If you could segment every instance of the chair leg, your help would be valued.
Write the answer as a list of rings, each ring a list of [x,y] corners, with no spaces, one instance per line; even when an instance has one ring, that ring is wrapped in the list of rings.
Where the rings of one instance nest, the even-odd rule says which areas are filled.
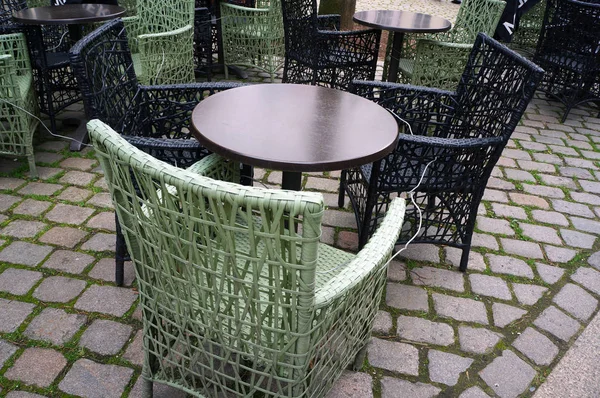
[[[460,262],[459,269],[462,272],[466,272],[468,264],[469,257],[470,251],[470,245],[468,246],[463,248]]]
[[[33,178],[37,178],[38,176],[37,169],[36,167],[34,154],[33,153],[27,156],[29,165],[30,173],[30,177]]]
[[[142,386],[142,397],[145,398],[152,398],[153,396],[153,383],[152,381],[145,378],[144,379],[143,375],[139,377],[143,377]]]
[[[345,196],[346,182],[347,174],[346,170],[342,170],[340,178],[339,192],[338,197],[338,206],[339,208],[343,208],[345,203]]]
[[[366,345],[356,354],[353,365],[352,367],[354,371],[357,371],[361,369],[365,360],[367,351],[367,345]]]
[[[119,286],[123,286],[124,282],[124,266],[125,258],[127,254],[127,249],[124,237],[120,225],[117,215],[115,213],[116,233],[116,243],[115,266],[115,283]]]

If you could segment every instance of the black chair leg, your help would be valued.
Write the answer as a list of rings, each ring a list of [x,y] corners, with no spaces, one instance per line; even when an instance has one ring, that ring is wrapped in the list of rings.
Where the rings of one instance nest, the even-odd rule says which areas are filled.
[[[338,206],[339,208],[343,208],[345,203],[345,196],[346,182],[347,174],[346,170],[342,170],[340,178],[340,182],[338,198]]]
[[[126,245],[123,233],[122,233],[119,221],[117,216],[115,213],[116,231],[116,243],[115,266],[115,282],[117,286],[123,286],[124,282],[124,263],[126,258],[128,254]]]
[[[460,262],[459,269],[462,272],[466,272],[468,264],[469,257],[470,251],[470,245],[468,246],[463,248]]]

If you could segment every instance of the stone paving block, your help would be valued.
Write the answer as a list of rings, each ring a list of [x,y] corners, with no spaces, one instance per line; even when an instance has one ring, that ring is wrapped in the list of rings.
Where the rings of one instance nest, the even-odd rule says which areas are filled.
[[[600,251],[591,255],[588,259],[588,264],[597,269],[600,269]]]
[[[456,385],[461,374],[469,368],[473,362],[473,359],[463,357],[455,354],[429,349],[428,356],[429,363],[428,368],[431,381],[445,384],[451,386]]]
[[[545,264],[541,263],[536,263],[536,268],[538,273],[543,281],[549,284],[553,284],[557,282],[564,274],[564,270],[558,267]]]
[[[544,245],[544,249],[549,260],[553,262],[561,263],[565,263],[573,259],[577,255],[577,251],[570,249],[562,247],[557,247],[548,245]]]
[[[36,164],[44,163],[49,164],[55,163],[63,159],[64,157],[63,155],[59,153],[47,152],[39,152],[35,153],[35,160]]]
[[[534,305],[543,295],[548,289],[544,287],[536,285],[514,283],[512,284],[515,295],[520,303],[526,305]]]
[[[407,344],[383,340],[373,337],[368,345],[368,359],[371,366],[395,372],[414,376],[418,376],[419,372],[419,363],[418,350],[411,345]],[[397,360],[402,357],[401,361]]]
[[[491,352],[502,337],[502,334],[496,333],[484,328],[475,328],[464,326],[459,326],[458,330],[460,346],[461,350],[467,352],[477,354],[487,354]]]
[[[440,262],[439,250],[440,250],[439,246],[431,244],[414,244],[409,246],[398,256],[407,259],[411,259],[419,261],[424,261],[439,264]],[[402,244],[401,247],[405,247]]]
[[[502,153],[502,156],[509,158],[520,160],[531,160],[531,157],[529,153],[525,151],[516,149],[511,149],[505,148]]]
[[[334,245],[335,229],[331,227],[322,227],[320,242],[323,243],[330,245]]]
[[[135,336],[131,342],[128,346],[124,354],[122,358],[128,361],[135,365],[142,366],[144,357],[143,348],[143,333],[140,329],[140,331],[136,332]]]
[[[358,251],[358,233],[351,231],[339,231],[336,243],[336,247],[345,250],[354,252]]]
[[[6,211],[16,203],[18,203],[21,199],[20,197],[12,196],[13,195],[0,194],[0,211]]]
[[[516,206],[506,205],[498,203],[493,203],[492,208],[494,212],[498,217],[502,217],[522,219],[527,219],[527,215],[522,208]]]
[[[587,249],[591,249],[597,237],[593,235],[587,234],[581,232],[565,229],[561,229],[560,233],[566,244],[569,246],[577,247]]]
[[[506,167],[518,167],[516,161],[513,159],[508,158],[504,157],[501,156],[498,161],[497,164],[497,166]]]
[[[53,253],[43,265],[44,268],[49,268],[74,274],[79,274],[90,264],[94,261],[94,257],[83,253],[75,252],[64,250],[58,250]]]
[[[17,214],[26,215],[37,217],[49,208],[53,204],[50,202],[43,201],[32,199],[27,199],[22,202],[15,208],[12,210],[13,214]]]
[[[55,345],[62,345],[70,340],[79,330],[85,324],[87,317],[82,314],[70,314],[61,309],[53,308],[49,307],[44,309],[40,314],[31,321],[24,333],[24,335],[34,340],[40,340],[49,342]]]
[[[59,184],[44,183],[36,182],[31,182],[17,192],[23,195],[32,195],[47,196],[51,196],[64,187]]]
[[[19,220],[14,220],[5,227],[0,230],[0,235],[4,235],[13,237],[18,238],[33,238],[46,227],[45,223],[37,221]]]
[[[596,310],[599,301],[579,286],[568,283],[555,296],[552,301],[564,310],[573,316],[585,322]]]
[[[98,261],[98,262],[87,275],[93,278],[111,282],[115,282],[115,260],[113,256],[109,258],[104,258]],[[135,278],[135,272],[132,261],[126,261],[124,265],[124,282],[123,282],[125,286],[130,286]]]
[[[515,187],[513,183],[506,181],[505,180],[493,177],[490,177],[488,181],[487,187],[494,189],[507,190],[511,190],[515,189]]]
[[[572,167],[559,167],[559,171],[561,175],[568,177],[576,177],[582,179],[586,179],[593,180],[594,178],[590,171],[587,170],[582,168]]]
[[[527,277],[525,278],[533,279],[534,276],[530,266],[522,260],[507,256],[503,256],[490,254],[485,255],[488,259],[491,270],[496,273],[507,274],[518,276]]]
[[[482,389],[476,386],[474,386],[464,391],[459,397],[460,398],[489,398],[489,395],[485,393]]]
[[[47,141],[37,146],[36,145],[36,149],[48,151],[55,151],[57,152],[62,150],[69,146],[69,142],[65,141]]]
[[[460,272],[441,269],[440,268],[426,267],[419,267],[411,270],[410,273],[412,280],[415,285],[421,285],[438,287],[459,292],[464,292],[464,274]]]
[[[474,232],[472,238],[472,247],[482,247],[494,250],[499,250],[499,245],[495,237],[490,235]]]
[[[386,291],[386,304],[391,307],[408,310],[428,311],[428,296],[426,291],[422,288],[394,283],[388,283]]]
[[[559,310],[555,306],[551,306],[546,308],[534,322],[535,326],[546,331],[563,340],[568,342],[571,337],[579,330],[580,326],[579,322],[570,317]]]
[[[597,170],[598,168],[594,163],[593,161],[588,160],[580,158],[565,157],[564,160],[567,165],[575,167]],[[575,156],[579,156],[579,153],[578,155],[577,151]]]
[[[20,269],[12,268],[7,268],[0,276],[0,291],[7,292],[16,295],[25,295],[43,276],[43,274],[39,272]]]
[[[582,180],[580,183],[583,190],[589,193],[591,193],[600,194],[600,183],[596,182]]]
[[[0,251],[0,261],[7,262],[13,264],[20,264],[33,267],[39,264],[42,260],[48,256],[52,250],[52,248],[48,246],[44,246],[20,241],[15,241]],[[25,257],[24,253],[28,253]]]
[[[392,317],[388,312],[380,310],[376,314],[373,325],[373,332],[381,334],[388,334],[392,326]]]
[[[128,340],[132,331],[132,327],[121,323],[108,320],[97,319],[91,324],[81,337],[79,345],[99,354],[104,355],[114,355],[118,353]]]
[[[591,159],[600,160],[600,154],[599,152],[595,152],[584,150],[582,150],[581,153],[585,158]]]
[[[160,383],[153,383],[153,398],[185,398],[189,396],[183,391],[170,386],[165,385]],[[143,378],[139,376],[134,386],[129,393],[128,398],[142,398],[142,382]],[[227,396],[221,395],[217,398],[224,398]]]
[[[600,272],[590,268],[580,267],[571,277],[572,280],[580,284],[589,290],[597,294],[600,294]]]
[[[544,184],[545,184],[573,189],[577,189],[577,185],[572,178],[545,174],[539,174],[539,176]]]
[[[565,200],[556,199],[552,200],[552,204],[555,210],[559,212],[583,217],[591,218],[595,217],[593,213],[587,205],[576,203],[564,201]]]
[[[116,234],[102,233],[95,233],[91,238],[81,245],[82,250],[98,252],[110,251],[114,252],[116,247]]]
[[[63,204],[59,203],[50,211],[46,215],[47,219],[54,222],[61,223],[79,225],[83,223],[87,219],[94,213],[94,210],[90,208]]]
[[[573,200],[580,203],[584,203],[592,205],[600,205],[600,196],[598,195],[591,194],[582,192],[570,192],[570,195]]]
[[[517,397],[525,391],[536,375],[536,371],[532,367],[522,360],[515,354],[509,350],[505,350],[500,357],[495,358],[491,364],[478,373],[490,388],[502,398],[508,398]]]
[[[502,328],[525,315],[528,312],[519,308],[504,304],[500,303],[493,303],[492,308],[492,312],[494,320],[494,325],[498,327]]]
[[[556,171],[554,165],[546,163],[531,161],[524,160],[520,160],[518,163],[519,167],[524,170],[529,170],[553,173]],[[529,146],[535,146],[541,151],[545,150],[546,146],[531,142]]]
[[[13,390],[6,395],[6,398],[44,398],[44,396],[37,394],[27,392],[23,391],[19,391]]]
[[[525,192],[536,195],[544,197],[555,198],[564,198],[565,196],[564,192],[561,189],[552,187],[544,186],[537,184],[523,184],[523,188]]]
[[[98,161],[94,159],[78,158],[72,157],[74,158],[68,158],[61,162],[60,166],[64,168],[71,169],[77,169],[83,171],[87,171],[91,169]]]
[[[73,202],[82,202],[89,198],[93,193],[93,192],[89,190],[71,186],[65,189],[61,194],[57,196],[58,199]]]
[[[482,231],[491,233],[496,234],[501,234],[511,236],[515,234],[508,221],[504,220],[490,218],[486,217],[478,216],[477,219],[476,227]]]
[[[543,136],[539,135],[541,136],[536,136],[536,142],[539,142],[549,144],[554,144],[555,147],[564,145],[564,143],[561,139]],[[538,159],[535,155],[537,154],[534,154],[534,158]]]
[[[313,189],[321,191],[338,192],[339,186],[339,180],[335,179],[326,178],[322,178],[308,177],[306,183],[304,187],[306,189]]]
[[[326,396],[326,398],[373,398],[372,385],[372,377],[366,373],[356,372],[346,370],[335,383],[330,391]]]
[[[526,171],[522,170],[506,168],[504,170],[507,178],[511,180],[522,181],[528,181],[535,182],[536,180],[534,176],[530,173]]]
[[[481,254],[471,250],[469,253],[467,268],[469,270],[481,271],[485,271],[487,267]],[[445,254],[445,258],[446,262],[451,264],[454,267],[459,267],[462,254],[462,250],[457,248],[445,246],[444,248]]]
[[[387,276],[390,281],[395,282],[403,281],[407,279],[406,270],[406,266],[404,263],[397,261],[391,261],[388,267]]]
[[[10,333],[14,332],[29,315],[35,307],[36,305],[28,303],[8,300],[0,298],[0,332]]]
[[[559,245],[563,244],[555,229],[548,227],[524,223],[519,223],[519,227],[522,229],[523,235],[530,238],[535,241]]]
[[[18,350],[17,346],[10,343],[1,339],[0,340],[0,368],[2,368],[7,360]]]
[[[120,366],[100,364],[87,359],[80,359],[75,362],[62,381],[58,385],[60,390],[69,394],[81,396],[87,398],[120,397],[130,380],[133,374],[133,369]]]
[[[519,205],[536,207],[544,209],[549,209],[549,205],[547,201],[540,197],[532,195],[510,192],[509,196],[512,201]]]
[[[600,222],[592,220],[575,217],[570,217],[572,223],[575,229],[586,232],[589,232],[593,234],[600,235]]]
[[[512,296],[506,282],[498,277],[479,274],[470,274],[469,278],[471,285],[471,290],[476,294],[493,297],[505,300],[511,300]]]
[[[0,185],[1,189],[13,191],[17,189],[19,187],[25,184],[24,180],[18,178],[0,177]]]
[[[60,373],[67,364],[67,362],[63,355],[55,350],[42,348],[27,348],[15,362],[11,368],[7,370],[4,376],[9,379],[22,382],[29,385],[33,385],[39,387],[48,387]]]
[[[460,321],[488,324],[487,312],[483,303],[471,299],[455,297],[436,293],[433,293],[434,308],[438,315],[442,317],[454,319]]]
[[[53,227],[41,236],[38,241],[63,247],[72,248],[76,246],[80,242],[87,236],[87,232],[76,228],[70,227]]]
[[[331,210],[324,213],[322,224],[336,227],[349,228],[356,228],[356,221],[354,213],[336,210]]]
[[[513,343],[514,347],[530,359],[536,364],[540,366],[548,366],[554,359],[559,351],[555,344],[545,336],[528,326]]]
[[[87,223],[87,226],[91,228],[108,230],[113,232],[116,231],[115,220],[115,216],[114,212],[102,212],[92,217]]]
[[[99,312],[119,317],[129,310],[130,307],[137,298],[137,294],[131,289],[108,286],[93,285],[85,291],[77,301],[74,307],[81,310],[92,312]]]
[[[64,170],[59,168],[49,167],[44,167],[38,166],[37,168],[39,180],[45,180],[43,181],[55,178],[58,175],[64,172]]]
[[[64,277],[62,276],[53,276],[45,279],[36,289],[32,295],[42,301],[49,302],[59,302],[64,303],[72,300],[80,294],[86,286],[86,282],[82,280]]]
[[[449,324],[434,322],[421,318],[400,315],[397,320],[397,333],[400,338],[413,341],[437,345],[446,346],[450,345],[454,343],[454,333],[453,329]]]
[[[409,381],[394,378],[386,376],[385,375],[381,381],[381,394],[382,398],[399,398],[403,397],[418,398],[436,398],[441,391],[441,389],[432,385],[419,382],[413,383]]]
[[[482,199],[488,201],[506,203],[508,203],[508,197],[506,193],[502,191],[486,188]]]
[[[59,182],[62,184],[74,185],[79,186],[86,186],[90,184],[95,178],[95,174],[90,173],[86,172],[72,170],[67,172],[64,176],[59,179]]]
[[[111,198],[109,193],[98,193],[96,194],[90,199],[85,203],[88,205],[92,205],[92,206],[105,208],[114,209],[114,206]]]

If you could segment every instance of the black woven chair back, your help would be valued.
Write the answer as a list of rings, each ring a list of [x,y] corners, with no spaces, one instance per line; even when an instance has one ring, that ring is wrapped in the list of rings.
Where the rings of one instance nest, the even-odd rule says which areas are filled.
[[[285,33],[286,51],[306,51],[306,47],[311,47],[315,45],[312,41],[314,33],[318,31],[317,10],[317,5],[315,0],[282,0],[282,8]]]
[[[136,96],[138,89],[138,82],[134,70],[126,33],[123,23],[119,18],[105,24],[80,40],[71,50],[71,63],[83,96],[86,115],[89,119],[99,118],[119,132],[127,131],[134,135],[132,131],[135,127],[126,125],[130,119],[125,117],[128,111],[137,105]]]
[[[14,12],[27,8],[27,4],[25,0],[2,0],[2,5],[0,8],[0,32],[5,32],[6,26],[15,26],[12,16]]]

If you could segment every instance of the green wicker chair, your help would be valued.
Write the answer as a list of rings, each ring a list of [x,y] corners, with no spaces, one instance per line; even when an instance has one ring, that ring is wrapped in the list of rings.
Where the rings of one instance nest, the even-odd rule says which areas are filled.
[[[249,187],[210,178],[215,177],[230,179],[239,175],[237,165],[212,154],[187,170],[176,168],[155,159],[131,146],[100,120],[88,122],[88,130],[106,178],[135,266],[144,331],[143,396],[150,397],[154,381],[173,386],[199,397],[324,397],[340,373],[355,360],[361,367],[386,276],[386,266],[403,221],[404,200],[398,199],[392,205],[385,220],[368,244],[356,255],[319,243],[324,206],[322,194]]]
[[[33,147],[33,136],[39,123],[37,117],[38,113],[36,96],[34,91],[33,76],[24,33],[14,33],[10,34],[0,35],[0,88],[1,92],[0,103],[0,155],[8,155],[28,158],[31,178],[37,177]]]
[[[194,82],[193,36],[194,0],[137,0],[135,9],[136,15],[124,18],[127,34],[130,39],[130,46],[132,53],[136,75],[141,83],[150,85],[186,83]]]
[[[513,35],[509,46],[527,56],[532,56],[535,52],[540,35],[547,3],[547,0],[542,0],[521,16],[518,26]]]
[[[282,15],[281,0],[257,0],[254,8],[225,2],[220,2],[224,57],[225,65],[238,65],[254,67],[262,70],[269,74],[273,83],[276,71],[282,67],[284,62],[285,49],[284,32]],[[225,71],[226,79],[228,76],[228,69],[226,66]]]
[[[403,83],[454,90],[466,65],[467,60],[478,33],[482,32],[492,36],[503,12],[506,2],[502,0],[463,0],[454,25],[450,31],[436,34],[406,34],[402,47],[399,68],[400,74],[399,81]]]

